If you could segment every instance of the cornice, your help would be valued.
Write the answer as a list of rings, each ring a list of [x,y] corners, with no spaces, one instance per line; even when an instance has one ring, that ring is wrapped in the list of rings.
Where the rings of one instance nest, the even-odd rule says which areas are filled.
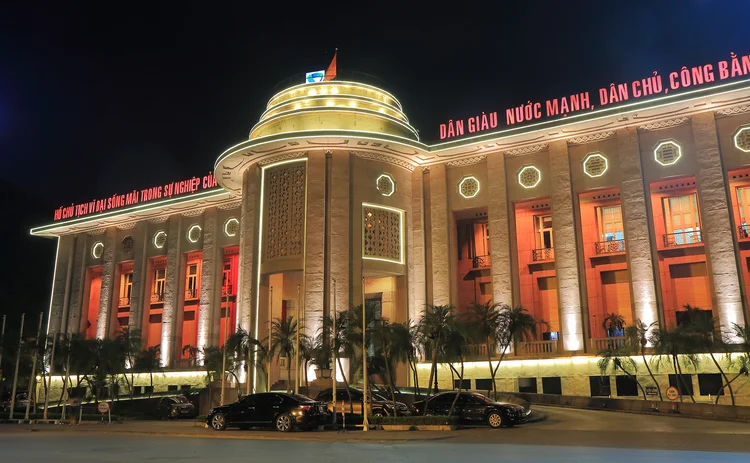
[[[548,148],[548,143],[543,143],[541,144],[526,146],[504,151],[504,155],[507,157],[519,156],[539,152],[544,150]]]
[[[718,110],[715,114],[719,116],[728,116],[750,112],[750,105],[740,105],[732,107],[725,108]]]
[[[302,151],[300,152],[295,152],[287,153],[273,157],[261,160],[258,164],[263,166],[290,159],[294,159],[306,156],[308,151]],[[296,146],[296,144],[292,146]]]
[[[579,136],[574,137],[567,139],[568,145],[577,145],[590,143],[614,137],[616,133],[613,131],[607,131],[598,133]]]
[[[381,153],[375,153],[368,151],[350,151],[350,154],[364,159],[368,159],[391,164],[405,169],[409,171],[409,172],[413,172],[416,166],[406,161],[396,157]]]
[[[690,117],[684,116],[686,117],[680,117],[658,121],[653,122],[638,126],[638,130],[647,131],[658,130],[678,126],[686,123],[690,121]]]
[[[472,165],[483,162],[487,159],[487,155],[480,155],[478,156],[448,161],[445,163],[447,167],[460,167]]]

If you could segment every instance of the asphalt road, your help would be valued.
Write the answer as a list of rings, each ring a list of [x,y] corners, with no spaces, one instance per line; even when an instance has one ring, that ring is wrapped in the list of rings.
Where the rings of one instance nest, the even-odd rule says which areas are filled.
[[[158,422],[105,426],[88,425],[77,428],[5,425],[0,426],[0,462],[122,462],[133,463],[179,461],[186,463],[193,461],[243,462],[298,461],[307,463],[340,461],[373,462],[462,462],[467,461],[584,462],[719,462],[750,462],[750,424],[567,409],[545,408],[548,420],[510,429],[472,429],[441,433],[425,432],[388,433],[376,431],[365,433],[353,431],[343,434],[331,432],[293,433],[289,436],[267,431],[233,431],[219,432],[195,427],[187,423],[164,423]],[[294,440],[279,440],[288,437]]]

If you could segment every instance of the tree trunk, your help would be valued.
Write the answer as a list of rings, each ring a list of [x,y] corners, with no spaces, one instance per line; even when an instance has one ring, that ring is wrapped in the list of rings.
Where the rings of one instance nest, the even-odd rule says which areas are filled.
[[[437,379],[437,356],[438,346],[436,341],[433,346],[432,358],[432,366],[431,370],[430,377],[427,389],[427,394],[425,400],[425,407],[423,412],[423,416],[427,410],[427,405],[429,401],[431,394],[432,388],[433,374],[435,379]]]
[[[508,345],[502,346],[501,347],[501,352],[497,364],[494,369],[494,370],[491,371],[491,379],[492,385],[495,390],[495,395],[493,399],[493,400],[497,400],[497,395],[496,393],[495,380],[497,372],[502,361],[509,346],[509,343]]]
[[[341,358],[337,356],[337,362],[339,366],[339,370],[342,372],[342,376],[349,401],[350,409],[350,413],[353,414],[353,403],[348,381],[341,362]],[[337,390],[334,390],[333,393],[337,395]],[[344,414],[343,407],[342,408],[342,414]],[[335,370],[334,372],[334,379],[335,377]]]
[[[732,406],[736,406],[735,400],[734,393],[730,382],[724,371],[720,366],[714,356],[713,352],[709,349],[709,354],[712,360],[717,368],[721,374],[724,381],[724,385],[723,385],[721,390],[728,387],[730,394],[731,402]],[[718,393],[717,395],[717,401],[718,399]]]
[[[638,380],[636,376],[625,370],[621,365],[617,365],[617,369],[618,368],[627,376],[634,380],[639,388],[642,392],[644,400],[644,401],[648,401],[645,389],[643,387]]]
[[[287,392],[291,392],[292,391],[291,386],[291,358],[292,357],[288,356],[287,367]],[[298,373],[297,371],[297,375],[298,377]]]
[[[153,393],[153,371],[149,371],[150,379],[150,384],[149,397],[150,399]]]
[[[680,382],[686,390],[693,392],[692,391],[692,389],[687,387],[682,374],[681,364],[680,366],[679,360],[675,354],[674,358],[674,361],[676,365],[679,372],[679,376],[678,377]],[[692,393],[689,393],[692,403],[696,403],[694,396]],[[680,394],[680,397],[682,397],[682,394]]]
[[[452,416],[452,414],[454,410],[460,395],[461,395],[462,387],[459,387],[456,395],[449,411],[448,416],[448,417]],[[463,385],[464,365],[463,358],[461,361],[461,372],[459,376],[459,381],[461,386]]]
[[[391,391],[390,390],[393,406],[393,410],[394,416],[397,416],[396,402],[395,395],[395,387],[391,373],[390,369],[388,356],[384,347],[384,361],[386,369],[387,380],[389,384]]]
[[[644,349],[642,347],[641,350],[641,355],[648,372],[657,389],[660,401],[663,401],[663,398],[661,390],[659,385],[647,361],[646,361]]]
[[[741,376],[743,375],[743,373],[739,373],[727,383],[729,385]],[[713,403],[718,404],[720,397],[720,391],[726,386],[722,386],[722,388],[717,392],[715,402]]]

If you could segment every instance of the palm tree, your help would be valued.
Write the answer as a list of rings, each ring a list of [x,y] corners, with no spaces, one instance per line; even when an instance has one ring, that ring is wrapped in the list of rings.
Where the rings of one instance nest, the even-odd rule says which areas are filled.
[[[632,352],[631,346],[627,344],[608,344],[606,348],[599,351],[598,356],[601,357],[597,364],[603,377],[611,368],[615,374],[619,370],[636,383],[643,395],[644,400],[648,400],[645,390],[637,378],[637,367],[631,356]]]
[[[490,388],[488,390],[488,397],[495,388],[494,379],[494,372],[492,364],[492,356],[497,346],[499,339],[499,330],[502,318],[502,305],[489,301],[483,304],[475,302],[470,305],[469,309],[477,340],[486,344],[487,359],[491,378]]]
[[[118,338],[122,346],[126,362],[126,369],[130,371],[130,380],[129,384],[130,394],[130,399],[132,402],[134,395],[134,388],[135,360],[138,354],[142,349],[142,343],[143,343],[140,330],[127,328],[118,333]],[[127,384],[127,374],[124,375]]]
[[[272,321],[271,332],[271,343],[269,351],[270,357],[285,357],[288,359],[287,364],[287,391],[291,393],[291,365],[295,350],[295,343],[297,335],[297,322],[293,316],[289,316],[285,321],[278,318]],[[299,379],[299,374],[296,375]]]
[[[226,341],[225,345],[227,349],[232,355],[232,365],[235,359],[245,359],[248,366],[252,358],[254,361],[254,366],[260,370],[263,374],[264,382],[267,382],[266,372],[266,361],[268,357],[267,341],[262,341],[255,338],[249,331],[239,327]],[[266,389],[270,390],[271,385],[266,383]]]
[[[602,326],[608,338],[609,337],[614,337],[616,332],[624,329],[625,324],[625,320],[623,316],[619,314],[612,313],[608,313],[605,317],[602,322]]]
[[[750,328],[748,325],[742,326],[737,324],[733,324],[732,331],[728,336],[727,344],[734,344],[740,351],[740,355],[734,359],[731,353],[726,353],[726,358],[729,364],[738,368],[738,373],[726,384],[731,384],[741,376],[749,377],[750,373]],[[714,403],[718,403],[720,397],[718,393]]]
[[[495,378],[502,362],[510,348],[517,350],[519,342],[533,337],[536,330],[537,325],[547,323],[536,319],[528,312],[526,308],[520,305],[512,307],[504,305],[500,312],[496,337],[500,351],[500,355],[495,367],[491,371],[492,388],[496,391]]]
[[[413,375],[416,371],[417,354],[416,349],[417,343],[415,335],[416,331],[414,324],[408,320],[404,323],[390,323],[390,345],[389,356],[392,366],[398,363],[406,363]],[[417,395],[419,392],[418,381],[415,377],[415,384]],[[396,381],[394,377],[394,389]]]
[[[149,399],[153,392],[153,372],[162,371],[163,369],[160,358],[160,345],[157,344],[141,351],[135,361],[135,368],[140,371],[149,373],[150,380],[150,384]]]
[[[396,400],[395,395],[395,383],[392,372],[393,368],[392,362],[395,355],[399,355],[394,350],[397,341],[394,331],[394,326],[385,319],[380,319],[374,330],[373,335],[374,345],[378,347],[378,351],[382,356],[386,379],[390,390],[391,398],[395,407]]]
[[[459,318],[454,318],[449,325],[440,353],[441,360],[446,362],[458,378],[459,384],[458,391],[452,403],[448,416],[452,415],[460,395],[463,388],[464,369],[465,361],[463,349],[470,337],[471,323]],[[460,371],[456,370],[453,365],[456,361],[460,362]]]
[[[437,384],[437,364],[439,352],[448,334],[451,325],[455,317],[453,305],[427,305],[424,313],[420,321],[420,330],[423,336],[423,340],[425,347],[425,351],[430,351],[432,358],[432,364],[425,403],[427,403],[431,395],[433,378]],[[427,407],[424,408],[426,413]]]
[[[658,370],[665,358],[670,362],[674,372],[681,385],[683,390],[691,391],[690,396],[693,403],[695,403],[694,395],[692,393],[692,388],[688,388],[683,375],[682,370],[681,360],[687,362],[695,368],[699,365],[699,361],[695,353],[695,338],[684,325],[679,327],[661,328],[654,330],[649,337],[649,341],[653,345],[655,366]],[[679,398],[682,400],[682,393]]]
[[[663,401],[661,389],[645,357],[645,348],[648,343],[648,337],[651,331],[652,331],[658,327],[658,322],[653,322],[649,325],[647,325],[639,319],[638,319],[634,325],[627,327],[625,332],[626,336],[630,341],[633,346],[640,346],[639,351],[644,364],[651,378],[657,389],[660,401]]]

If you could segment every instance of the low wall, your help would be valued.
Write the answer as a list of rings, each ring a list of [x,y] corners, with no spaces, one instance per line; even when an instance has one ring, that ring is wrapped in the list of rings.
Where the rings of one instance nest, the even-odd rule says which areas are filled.
[[[704,418],[735,421],[750,422],[750,407],[744,406],[714,405],[716,404],[684,402],[672,402],[653,400],[643,400],[601,397],[568,396],[562,395],[503,392],[505,394],[521,398],[528,401],[533,405],[541,405],[587,409],[639,413],[677,414],[688,417]]]

